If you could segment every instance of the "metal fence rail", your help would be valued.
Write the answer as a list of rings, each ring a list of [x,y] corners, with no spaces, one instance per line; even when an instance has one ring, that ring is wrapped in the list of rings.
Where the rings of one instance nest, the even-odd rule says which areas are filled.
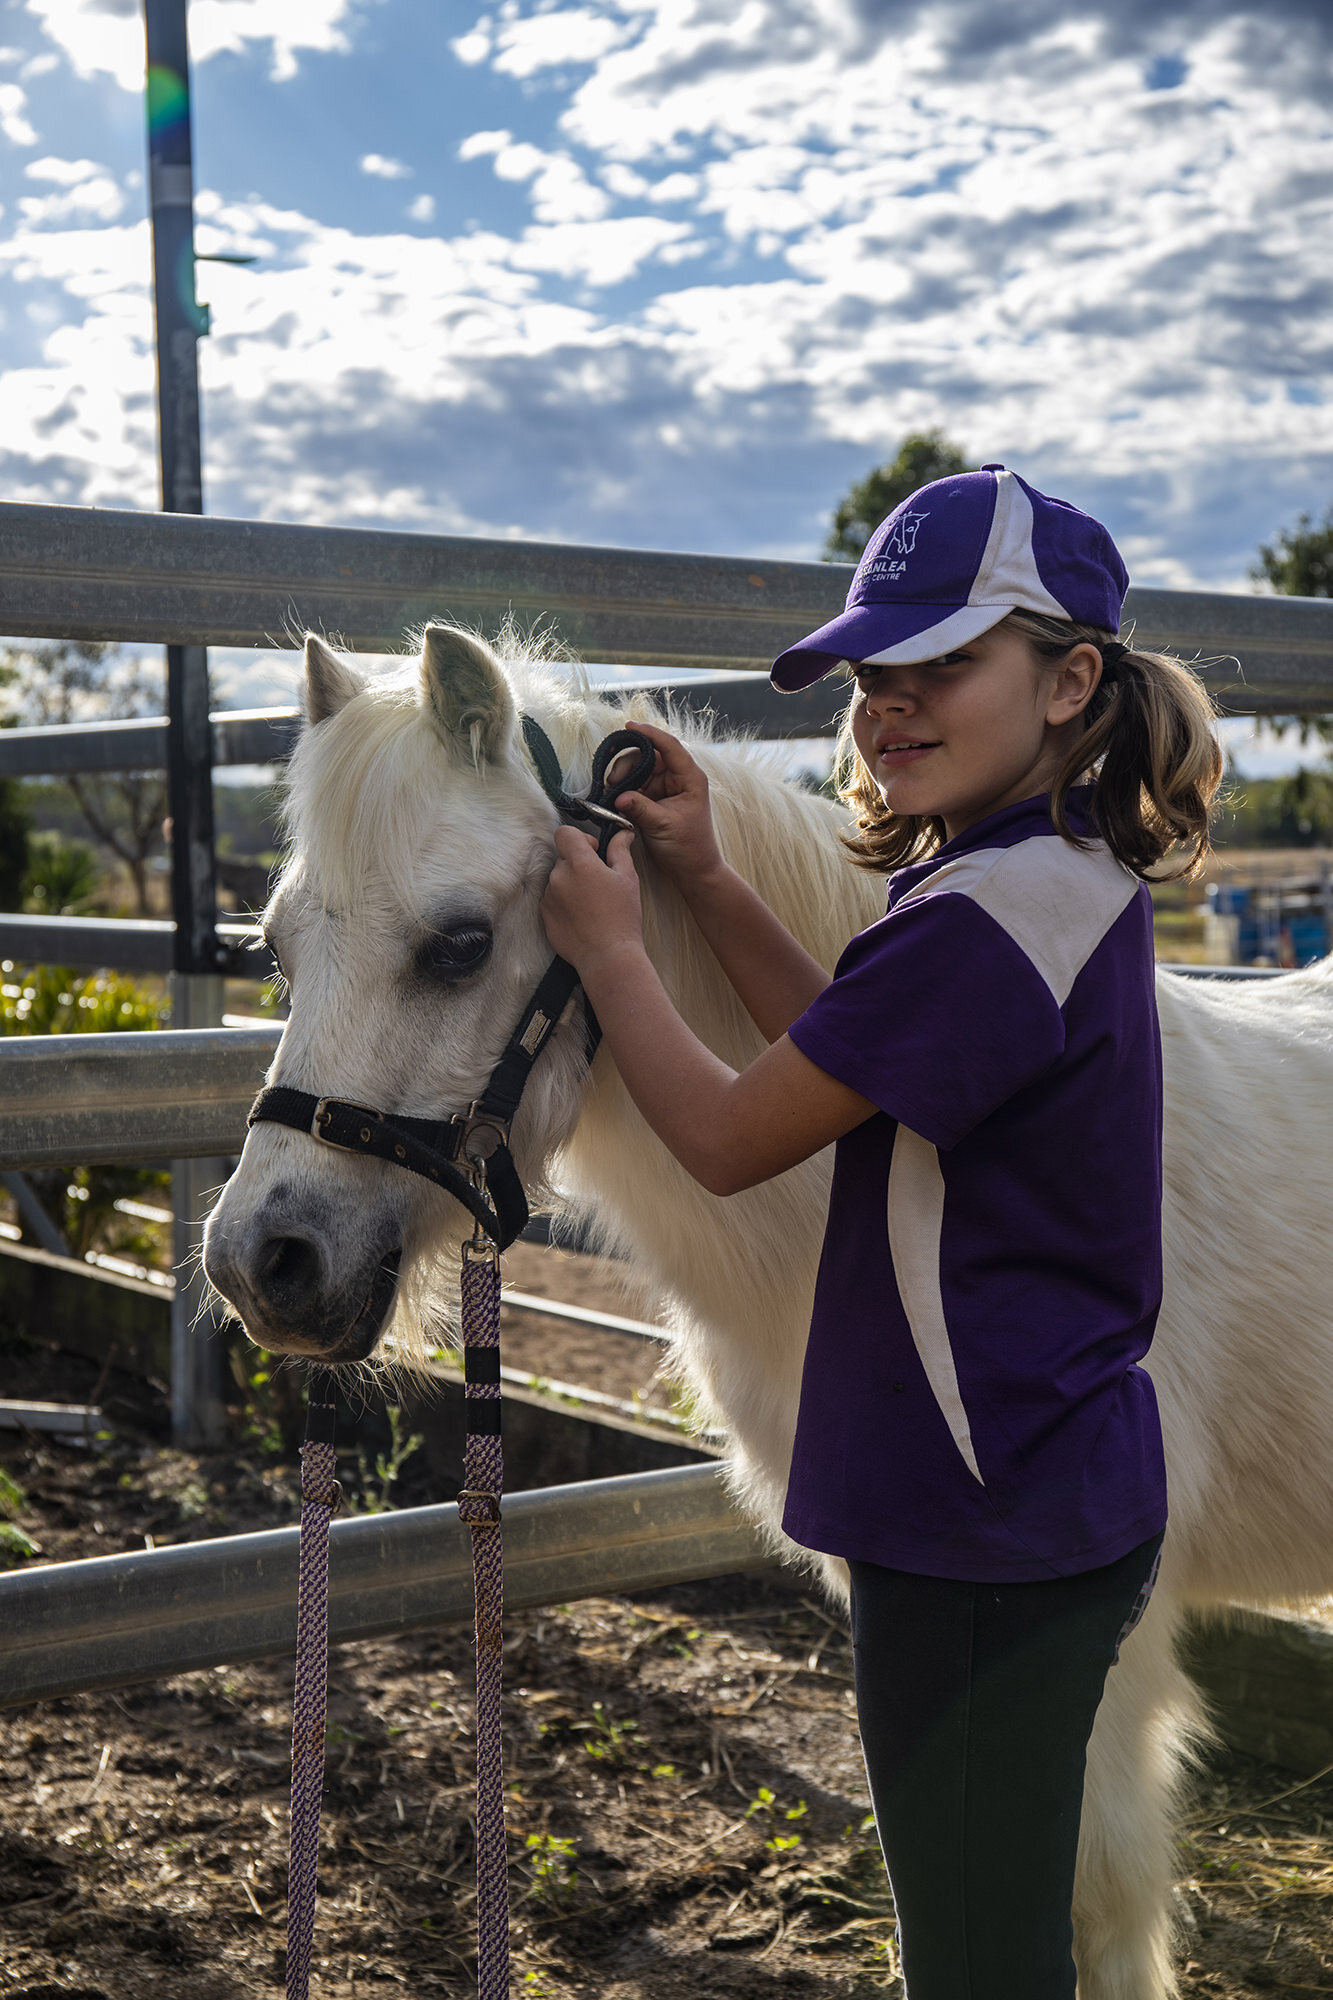
[[[176,925],[168,919],[107,919],[35,916],[0,912],[0,958],[27,964],[41,963],[86,968],[111,967],[164,974],[171,973]],[[263,981],[277,969],[255,923],[221,923],[216,926],[217,949],[214,969],[222,976]]]
[[[669,696],[676,709],[693,713],[710,712],[721,725],[773,739],[830,735],[847,700],[840,684],[820,684],[792,695],[779,694],[765,677],[744,669],[679,681],[664,675],[604,684],[608,695],[623,695],[645,687]],[[23,728],[0,731],[0,778],[166,768],[168,726],[165,716],[127,720]],[[286,706],[265,709],[212,712],[213,765],[270,764],[287,759],[301,730],[301,709]]]
[[[244,1144],[246,1115],[276,1049],[281,1027],[269,1029],[214,1029],[7,1038],[0,1042],[0,1163],[9,1170],[84,1163],[125,1163],[235,1155]]]
[[[0,1626],[7,1636],[0,1657],[0,1707],[294,1651],[299,1530],[292,1528],[0,1574]],[[699,1465],[512,1495],[504,1504],[506,1608],[525,1609],[771,1565],[759,1533],[732,1509],[717,1465]],[[429,1625],[471,1621],[473,1606],[469,1532],[450,1504],[336,1521],[331,1529],[329,1636],[336,1643],[410,1631]]]
[[[263,1027],[0,1038],[0,1169],[15,1170],[79,1162],[91,1164],[238,1155],[244,1143],[248,1110],[278,1047],[282,1027]],[[1178,976],[1241,979],[1281,977],[1275,969],[1180,966],[1159,968]]]
[[[776,653],[841,609],[849,574],[845,565],[627,550],[6,503],[0,506],[0,627],[13,636],[148,641],[203,645],[286,646],[308,625],[361,650],[397,649],[409,628],[438,616],[479,622],[492,631],[512,610],[522,621],[553,621],[563,641],[585,658],[657,666],[765,667]],[[1125,612],[1142,642],[1204,658],[1235,654],[1239,663],[1204,668],[1209,687],[1236,713],[1326,709],[1333,694],[1333,601],[1133,588]]]

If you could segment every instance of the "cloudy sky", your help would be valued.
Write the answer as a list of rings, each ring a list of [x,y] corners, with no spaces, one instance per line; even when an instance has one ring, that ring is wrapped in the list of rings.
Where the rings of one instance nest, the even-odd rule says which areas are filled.
[[[1002,460],[1107,519],[1139,581],[1245,589],[1257,542],[1333,500],[1333,86],[1333,10],[1326,0],[934,0],[507,0],[483,13],[464,0],[192,0],[198,248],[256,257],[252,267],[200,266],[215,331],[201,348],[208,511],[243,516],[787,556],[817,555],[836,498],[910,429],[939,424],[979,461]],[[0,497],[144,508],[156,505],[150,263],[145,206],[141,28],[137,0],[3,0],[0,57]]]

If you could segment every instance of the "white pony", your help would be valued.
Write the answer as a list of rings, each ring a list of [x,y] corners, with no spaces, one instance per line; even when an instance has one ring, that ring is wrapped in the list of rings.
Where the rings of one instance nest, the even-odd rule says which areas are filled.
[[[1327,965],[1271,982],[1238,985],[1159,979],[1166,1078],[1166,1299],[1149,1361],[1165,1425],[1172,1511],[1161,1580],[1146,1617],[1111,1673],[1090,1748],[1075,1915],[1081,2000],[1162,2000],[1176,1990],[1169,1959],[1173,1797],[1190,1745],[1206,1725],[1173,1649],[1186,1606],[1282,1600],[1333,1589],[1333,1147],[1333,975]],[[426,631],[421,666],[373,680],[312,637],[306,651],[308,726],[291,762],[289,800],[292,854],[264,921],[292,986],[292,1012],[270,1080],[407,1114],[445,1115],[477,1095],[550,954],[537,917],[556,818],[519,747],[518,710],[534,713],[556,745],[571,791],[585,786],[596,742],[626,719],[625,710],[529,661],[500,662],[479,639],[441,626]],[[668,1304],[678,1368],[729,1435],[740,1502],[776,1536],[827,1191],[827,1157],[725,1200],[703,1192],[639,1120],[605,1051],[585,1079],[577,1006],[538,1063],[512,1136],[529,1189],[560,1186]],[[256,1127],[208,1226],[205,1269],[263,1347],[350,1361],[369,1353],[387,1324],[408,1348],[468,1223],[452,1199],[411,1175],[266,1124]],[[882,883],[846,863],[836,808],[775,778],[770,753],[696,732],[691,745],[709,777],[726,855],[825,966],[882,907]],[[672,891],[641,855],[647,946],[684,1018],[725,1061],[743,1066],[762,1042]]]

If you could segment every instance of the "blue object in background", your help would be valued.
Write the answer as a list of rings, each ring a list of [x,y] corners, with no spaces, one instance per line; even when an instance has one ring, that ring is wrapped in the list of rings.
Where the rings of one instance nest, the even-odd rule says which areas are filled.
[[[1258,963],[1302,967],[1324,956],[1333,946],[1325,882],[1293,880],[1258,884],[1213,884],[1206,889],[1210,907],[1215,916],[1236,918],[1238,929],[1236,959],[1242,965]]]

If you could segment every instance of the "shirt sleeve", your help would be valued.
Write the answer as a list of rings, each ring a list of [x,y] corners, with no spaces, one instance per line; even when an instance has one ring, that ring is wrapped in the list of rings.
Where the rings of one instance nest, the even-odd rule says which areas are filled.
[[[853,939],[837,965],[833,980],[787,1032],[807,1058],[937,1147],[948,1149],[1046,1069],[1064,1049],[1063,1015],[1049,986],[1026,953],[991,915],[965,894],[938,892],[905,903]]]

